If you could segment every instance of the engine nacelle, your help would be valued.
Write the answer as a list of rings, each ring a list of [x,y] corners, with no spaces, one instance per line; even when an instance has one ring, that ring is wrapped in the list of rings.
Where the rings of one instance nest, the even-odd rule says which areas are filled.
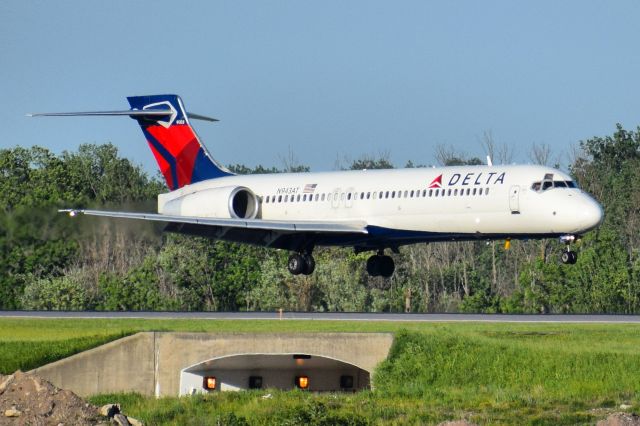
[[[254,219],[258,215],[259,207],[258,197],[248,188],[240,186],[213,188],[176,196],[172,193],[158,195],[158,212],[162,214],[201,217],[221,218]]]

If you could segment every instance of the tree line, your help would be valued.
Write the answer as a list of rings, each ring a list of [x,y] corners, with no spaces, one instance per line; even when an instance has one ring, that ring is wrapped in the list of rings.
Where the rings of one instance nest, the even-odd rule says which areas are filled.
[[[81,145],[77,151],[57,155],[43,147],[0,149],[0,309],[141,310],[256,310],[418,312],[587,313],[640,313],[640,128],[631,132],[618,125],[612,135],[589,138],[576,149],[568,169],[580,186],[603,204],[606,217],[601,227],[588,233],[576,245],[580,257],[575,265],[562,265],[557,256],[564,246],[553,240],[513,241],[508,251],[500,241],[450,242],[404,246],[395,257],[397,268],[392,278],[368,277],[364,267],[368,253],[357,254],[347,248],[316,248],[317,271],[312,276],[291,276],[285,268],[288,252],[178,235],[162,233],[162,225],[91,217],[68,218],[56,211],[68,206],[153,211],[157,194],[167,190],[159,176],[149,176],[138,166],[120,156],[114,145]],[[336,160],[336,169],[393,168],[387,153],[376,156]],[[236,173],[273,173],[283,171],[309,171],[289,152],[284,168],[231,166]],[[483,163],[441,145],[436,152],[436,160],[443,165]],[[509,146],[495,146],[490,134],[485,134],[484,147],[496,164],[512,162]],[[549,146],[533,146],[530,157],[541,164],[551,160]]]

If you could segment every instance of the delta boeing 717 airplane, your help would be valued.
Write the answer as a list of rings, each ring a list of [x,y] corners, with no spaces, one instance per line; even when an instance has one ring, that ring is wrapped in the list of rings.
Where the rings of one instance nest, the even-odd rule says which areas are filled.
[[[158,213],[146,213],[72,209],[64,210],[72,216],[79,214],[165,222],[167,231],[288,250],[292,252],[287,267],[292,274],[312,274],[315,267],[313,249],[319,246],[352,246],[357,252],[370,251],[374,253],[367,261],[367,272],[373,276],[391,277],[395,269],[394,260],[384,250],[397,252],[399,247],[409,244],[450,241],[504,240],[507,247],[511,239],[559,238],[568,248],[560,254],[563,264],[574,264],[578,257],[569,245],[586,232],[598,226],[603,218],[603,209],[590,195],[579,189],[570,176],[559,170],[547,167],[526,165],[496,166],[457,166],[453,167],[268,174],[258,175],[236,175],[214,160],[191,126],[190,119],[217,121],[212,118],[186,112],[181,98],[175,95],[129,96],[130,110],[86,112],[29,114],[35,116],[129,116],[138,122],[170,190],[158,196]]]

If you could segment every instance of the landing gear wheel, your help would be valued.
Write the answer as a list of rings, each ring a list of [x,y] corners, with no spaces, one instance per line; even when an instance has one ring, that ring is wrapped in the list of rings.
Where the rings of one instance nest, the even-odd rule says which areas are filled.
[[[572,251],[563,251],[561,255],[561,260],[563,264],[575,264],[577,260],[577,253]]]
[[[314,257],[310,254],[304,254],[302,256],[304,263],[303,267],[302,274],[306,275],[310,275],[314,272],[316,263],[315,262]]]
[[[367,261],[366,269],[368,274],[373,277],[381,275],[380,274],[380,263],[378,259],[380,256],[376,255],[372,255],[374,256],[369,257]]]
[[[393,259],[389,256],[381,256],[379,260],[380,264],[380,275],[383,277],[388,278],[392,276],[395,270],[395,265]]]
[[[288,260],[287,267],[289,271],[292,275],[297,275],[301,274],[304,270],[306,262],[301,255],[296,253],[291,255]]]
[[[395,265],[393,259],[389,256],[378,254],[372,256],[368,258],[367,263],[367,271],[369,275],[373,277],[377,276],[381,276],[385,278],[390,278],[393,274],[395,269]]]

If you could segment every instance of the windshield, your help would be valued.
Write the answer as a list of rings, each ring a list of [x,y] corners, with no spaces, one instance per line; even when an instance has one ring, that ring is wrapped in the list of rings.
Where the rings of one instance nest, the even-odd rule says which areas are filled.
[[[550,189],[557,188],[578,188],[574,181],[570,180],[553,180],[553,174],[545,174],[543,180],[532,183],[531,189],[537,192],[542,192]]]

